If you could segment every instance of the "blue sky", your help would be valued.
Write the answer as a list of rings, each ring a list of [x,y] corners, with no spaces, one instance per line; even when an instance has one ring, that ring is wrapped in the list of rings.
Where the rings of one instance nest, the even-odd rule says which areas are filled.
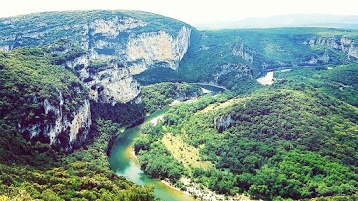
[[[213,23],[233,21],[254,17],[267,17],[276,15],[297,14],[311,14],[315,13],[322,14],[345,15],[358,15],[358,0],[264,0],[171,0],[10,0],[3,3],[0,9],[0,17],[5,17],[36,12],[63,10],[82,10],[101,9],[142,10],[152,12],[181,20],[193,25],[205,23]]]

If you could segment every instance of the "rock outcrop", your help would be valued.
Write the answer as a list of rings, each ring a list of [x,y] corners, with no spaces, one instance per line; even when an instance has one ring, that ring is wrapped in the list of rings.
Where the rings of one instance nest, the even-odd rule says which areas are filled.
[[[109,103],[113,105],[119,102],[121,103],[125,103],[135,99],[140,93],[140,86],[138,82],[134,80],[128,68],[120,64],[116,63],[112,63],[107,66],[107,69],[102,70],[91,74],[89,78],[86,78],[92,80],[85,83],[91,88],[90,95],[92,99],[98,102],[105,103]]]
[[[180,22],[176,25],[177,29],[173,32],[168,32],[174,28],[169,26],[162,29],[154,27],[153,22],[120,12],[111,12],[99,11],[98,16],[94,15],[87,22],[80,19],[68,22],[64,22],[60,20],[53,22],[47,18],[41,21],[36,18],[30,23],[23,26],[15,31],[15,27],[26,22],[26,19],[20,17],[0,20],[1,25],[0,29],[13,28],[13,32],[9,32],[0,38],[0,49],[9,51],[16,47],[31,44],[35,45],[50,44],[60,40],[66,40],[70,43],[76,43],[83,51],[82,53],[65,59],[61,64],[66,67],[76,71],[79,78],[86,83],[91,92],[91,98],[99,102],[115,104],[118,103],[125,103],[135,99],[140,93],[140,88],[138,83],[133,79],[132,75],[139,74],[150,68],[159,67],[166,67],[174,70],[178,69],[180,61],[188,50],[191,31],[191,27]],[[72,50],[69,44],[60,43],[59,46],[53,54],[70,54]],[[100,69],[93,70],[93,63],[99,63],[103,64]],[[56,13],[66,19],[71,13]],[[125,65],[118,65],[114,64],[113,60],[118,61]],[[53,37],[45,37],[50,34]],[[79,13],[80,16],[85,14]]]
[[[220,132],[222,132],[226,130],[228,128],[232,126],[235,122],[235,121],[231,114],[227,114],[229,115],[224,115],[214,119],[214,125],[216,129]]]
[[[72,102],[72,97],[64,97],[61,91],[58,91],[58,95],[57,98],[39,100],[36,98],[33,99],[33,103],[38,105],[40,111],[38,114],[38,120],[25,121],[21,120],[18,124],[18,128],[25,136],[27,138],[31,140],[38,140],[44,143],[49,143],[49,144],[69,152],[74,148],[79,146],[87,138],[92,123],[91,116],[90,104],[88,99],[84,99],[81,103],[79,103],[70,111],[68,111],[69,103]],[[74,90],[80,90],[77,86]]]
[[[219,69],[221,69],[216,73],[214,75],[214,79],[215,83],[220,83],[226,78],[223,78],[221,77],[229,75],[236,78],[240,78],[245,76],[248,77],[253,77],[252,68],[252,67],[245,64],[239,63],[227,63],[219,65]]]
[[[309,59],[311,60],[305,61],[306,64],[311,65],[328,64],[331,59],[331,57],[329,55],[327,50],[321,55],[313,56]]]
[[[179,66],[179,62],[187,51],[189,46],[190,37],[191,29],[185,26],[183,26],[180,30],[175,38],[167,33],[163,31],[156,32],[152,33],[145,33],[138,35],[131,36],[128,41],[127,46],[126,52],[128,64],[127,64],[132,74],[138,74],[146,70],[151,67],[156,67],[156,66],[172,68],[170,69],[177,70]]]
[[[140,93],[141,89],[139,84],[132,76],[141,73],[148,69],[158,67],[164,67],[174,70],[179,69],[179,63],[183,58],[188,49],[192,28],[187,24],[162,16],[143,12],[97,11],[83,12],[53,12],[34,14],[10,18],[0,19],[0,51],[9,52],[20,46],[43,46],[52,58],[54,64],[62,66],[72,71],[83,83],[86,89],[73,86],[65,92],[58,88],[56,97],[37,97],[28,100],[39,107],[35,118],[30,120],[19,119],[17,127],[27,139],[44,142],[69,152],[78,146],[88,137],[91,124],[91,108],[94,104],[103,105],[119,105],[129,102],[135,104],[141,101]],[[74,100],[74,93],[87,94],[78,99]]]
[[[94,11],[90,12],[58,12],[38,14],[4,19],[0,19],[0,50],[9,51],[19,46],[40,45],[51,44],[59,40],[65,39],[72,43],[76,43],[84,52],[60,63],[66,67],[75,70],[80,78],[91,90],[92,96],[95,100],[113,104],[118,103],[124,103],[136,99],[140,92],[139,84],[133,79],[132,75],[139,74],[150,68],[163,67],[177,70],[181,61],[188,49],[192,27],[184,23],[153,14],[137,12]],[[93,73],[92,63],[107,63],[108,66]],[[152,18],[171,21],[171,24],[159,27],[156,21],[150,20]],[[63,48],[58,48],[60,53],[72,53],[67,44],[61,44]],[[113,60],[125,65],[118,66],[113,64]],[[26,23],[32,19],[30,23]]]
[[[241,59],[250,63],[251,64],[253,64],[254,55],[256,54],[255,51],[254,51],[247,47],[242,43],[235,45],[232,50],[232,54],[235,56],[241,57]]]
[[[358,46],[354,40],[354,39],[344,36],[340,36],[342,37],[323,37],[311,38],[308,40],[303,42],[302,44],[311,46],[312,47],[316,47],[331,48],[335,50],[337,50],[341,52],[346,56],[347,60],[356,61],[358,61]],[[322,60],[322,61],[327,63],[329,61],[329,57],[327,51],[326,51],[322,58],[316,58],[317,61]]]

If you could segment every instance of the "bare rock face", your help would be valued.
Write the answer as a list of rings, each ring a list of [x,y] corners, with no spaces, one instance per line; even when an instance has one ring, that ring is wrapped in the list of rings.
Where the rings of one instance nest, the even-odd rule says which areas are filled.
[[[251,64],[253,64],[254,54],[255,56],[256,52],[245,46],[244,45],[243,43],[239,44],[236,44],[232,50],[232,54],[235,56],[241,57],[243,60],[249,62]]]
[[[250,66],[240,63],[227,63],[219,65],[220,69],[215,75],[214,73],[214,79],[215,83],[220,83],[218,82],[222,81],[222,77],[229,74],[233,75],[237,78],[240,78],[245,76],[250,77],[252,77],[253,76],[252,69]]]
[[[140,86],[138,82],[134,79],[128,68],[124,66],[117,63],[113,63],[108,66],[108,68],[106,69],[90,75],[92,80],[86,84],[89,85],[91,90],[90,93],[92,99],[102,103],[109,103],[114,105],[118,102],[125,103],[135,99],[140,93]]]
[[[156,67],[164,67],[177,70],[180,62],[188,49],[191,32],[190,26],[175,20],[152,14],[141,12],[93,11],[86,12],[53,12],[0,19],[0,50],[7,52],[22,46],[45,46],[48,54],[53,57],[54,64],[59,65],[71,70],[83,82],[85,87],[69,86],[71,91],[74,90],[74,94],[69,95],[60,89],[54,97],[36,98],[30,101],[39,106],[38,120],[29,121],[19,120],[16,127],[30,140],[43,142],[67,151],[71,151],[87,139],[92,122],[91,117],[91,108],[90,100],[99,103],[114,105],[118,103],[137,103],[141,102],[140,93],[140,85],[132,76]],[[77,92],[85,95],[79,100],[73,98]],[[151,19],[162,20],[159,24]]]
[[[326,47],[334,49],[339,51],[345,54],[347,58],[347,59],[353,61],[358,61],[358,47],[355,41],[352,39],[348,37],[344,36],[340,37],[324,37],[312,38],[307,41],[302,42],[304,45],[308,45],[312,47]],[[308,62],[310,63],[314,63],[321,60],[322,61],[326,63],[329,61],[329,56],[327,52],[324,52],[326,53],[318,58],[313,58]]]
[[[58,97],[50,99],[38,100],[35,97],[33,101],[39,105],[39,110],[43,110],[39,113],[39,118],[46,118],[46,121],[18,122],[18,130],[24,133],[25,137],[31,140],[38,140],[63,149],[68,152],[72,150],[73,148],[79,146],[87,138],[92,124],[90,106],[89,100],[85,99],[82,103],[78,103],[76,107],[69,111],[68,104],[72,98],[63,96],[61,91],[58,91]]]
[[[127,46],[126,52],[127,56],[127,60],[129,63],[129,68],[133,74],[138,74],[144,71],[153,66],[158,65],[171,68],[176,71],[179,66],[179,62],[187,51],[189,46],[190,37],[191,29],[183,26],[180,30],[175,38],[167,33],[163,31],[149,33],[145,33],[138,35],[131,36],[128,41]]]
[[[316,65],[320,63],[328,63],[331,59],[327,51],[325,51],[325,53],[321,55],[316,56],[312,56],[310,60],[306,61],[307,64],[312,65]]]
[[[232,126],[236,122],[232,116],[231,114],[227,114],[229,115],[224,115],[214,119],[214,123],[215,127],[219,132],[223,132],[224,131],[228,128]]]
[[[175,70],[179,68],[179,63],[188,49],[191,32],[192,28],[184,23],[153,14],[135,12],[94,11],[78,13],[70,12],[57,12],[10,18],[0,19],[0,50],[9,51],[18,46],[49,45],[59,40],[67,40],[71,43],[77,43],[83,53],[70,58],[60,64],[75,71],[80,79],[91,89],[92,98],[97,101],[105,103],[123,103],[139,99],[140,89],[138,84],[131,75],[139,74],[150,68],[165,67]],[[159,27],[151,21],[151,17],[160,18],[176,25],[166,25]],[[62,44],[62,49],[58,48],[59,53],[71,53],[71,47]],[[108,65],[97,70],[93,68],[94,62]],[[119,66],[112,64],[116,61],[124,65]],[[26,22],[31,18],[31,23]],[[58,20],[59,16],[64,19]]]

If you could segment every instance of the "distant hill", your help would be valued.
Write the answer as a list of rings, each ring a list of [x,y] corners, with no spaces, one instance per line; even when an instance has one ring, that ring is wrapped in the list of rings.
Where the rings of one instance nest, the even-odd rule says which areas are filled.
[[[274,16],[266,18],[248,18],[243,20],[223,23],[217,24],[205,24],[197,25],[197,28],[202,29],[222,29],[245,28],[264,28],[287,27],[320,27],[343,28],[358,29],[358,15],[344,15],[340,16],[336,15],[309,14],[294,14],[292,15],[282,15]]]

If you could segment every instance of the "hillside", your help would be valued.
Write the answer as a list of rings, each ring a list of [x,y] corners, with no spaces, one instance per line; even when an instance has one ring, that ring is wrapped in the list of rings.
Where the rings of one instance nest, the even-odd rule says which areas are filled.
[[[162,123],[158,125],[145,127],[142,137],[136,141],[135,147],[143,168],[149,174],[159,178],[166,177],[170,178],[180,186],[185,185],[174,172],[178,172],[184,177],[188,177],[193,181],[200,184],[221,194],[232,195],[239,193],[247,193],[253,198],[259,198],[267,200],[282,198],[298,199],[337,195],[351,195],[357,193],[358,184],[357,175],[357,125],[358,109],[344,101],[357,101],[357,96],[343,97],[340,87],[329,88],[332,81],[338,76],[346,81],[348,92],[350,87],[356,90],[355,74],[345,73],[350,71],[357,72],[358,65],[339,68],[322,72],[308,69],[294,72],[281,73],[279,82],[268,88],[255,92],[247,97],[228,99],[221,95],[214,97],[204,97],[192,103],[180,105],[169,110]],[[176,164],[177,168],[157,169],[163,160],[171,160],[170,164]],[[173,158],[164,159],[169,151]],[[293,74],[301,77],[303,81],[299,82]],[[323,92],[339,97],[341,101]],[[187,149],[196,151],[186,153]],[[317,74],[323,75],[320,79]],[[150,160],[155,157],[159,160]],[[354,199],[347,197],[341,199]],[[190,185],[183,188],[191,188]]]
[[[210,82],[226,86],[230,88],[245,80],[256,78],[264,72],[273,69],[287,67],[291,68],[313,66],[346,64],[347,63],[356,63],[358,58],[356,42],[358,36],[356,31],[352,30],[347,30],[320,28],[278,28],[274,29],[249,29],[201,31],[200,33],[193,33],[191,45],[187,54],[184,58],[179,69],[179,74],[183,76],[185,80],[190,80],[204,82]]]
[[[28,140],[38,141],[46,144],[50,144],[58,150],[69,151],[74,147],[78,147],[86,138],[89,133],[91,122],[90,104],[88,97],[88,91],[75,75],[59,66],[51,65],[51,58],[41,48],[35,48],[25,49],[19,48],[8,54],[1,52],[0,63],[0,96],[2,97],[0,107],[0,117],[4,124],[6,124],[23,133],[24,138]],[[7,144],[2,144],[2,148],[7,147]],[[6,149],[0,153],[4,154]]]
[[[325,28],[290,28],[211,30],[200,31],[183,22],[155,14],[138,11],[84,11],[48,12],[0,19],[0,200],[155,200],[155,189],[150,185],[138,185],[118,175],[109,167],[108,156],[116,138],[123,132],[135,127],[142,132],[128,151],[134,150],[143,171],[150,176],[168,181],[174,185],[193,194],[209,189],[223,198],[231,198],[244,194],[253,199],[333,199],[353,200],[357,198],[358,180],[357,158],[358,85],[357,80],[358,64],[357,30]],[[142,124],[145,117],[164,107],[171,108],[157,120],[158,125]],[[263,86],[255,80],[270,71],[274,74],[273,85]],[[218,86],[222,92],[204,95],[203,84]]]

